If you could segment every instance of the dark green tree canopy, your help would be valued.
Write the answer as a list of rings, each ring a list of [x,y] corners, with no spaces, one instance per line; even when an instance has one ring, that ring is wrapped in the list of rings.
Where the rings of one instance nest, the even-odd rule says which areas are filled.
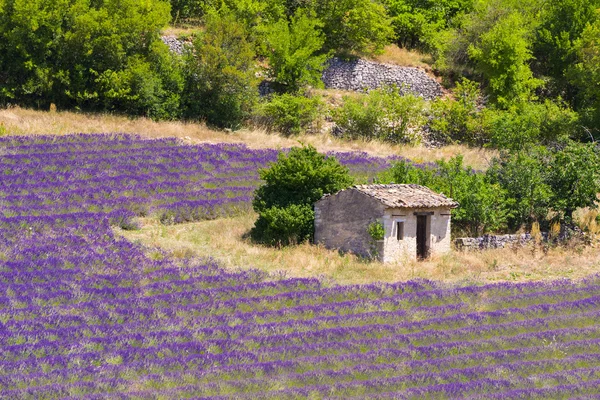
[[[314,231],[314,218],[313,203],[320,199],[324,194],[336,192],[351,185],[352,181],[347,168],[341,165],[334,157],[319,154],[313,146],[293,147],[288,154],[280,153],[277,162],[273,163],[270,168],[261,170],[259,175],[266,183],[257,189],[253,205],[259,216],[251,232],[251,236],[255,241],[271,245],[286,245],[312,239]]]
[[[260,177],[266,182],[256,192],[253,204],[256,211],[260,212],[274,206],[279,207],[285,207],[291,204],[307,204],[311,205],[327,193],[334,193],[351,185],[352,181],[347,168],[341,165],[335,157],[323,155],[311,146],[293,147],[288,154],[280,153],[277,162],[272,164],[270,168],[261,170]]]

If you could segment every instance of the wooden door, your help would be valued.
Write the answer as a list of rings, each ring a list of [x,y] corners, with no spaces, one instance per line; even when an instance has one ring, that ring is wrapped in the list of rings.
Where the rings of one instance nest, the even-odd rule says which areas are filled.
[[[429,249],[427,238],[427,227],[428,215],[417,215],[417,221],[416,238],[417,244],[417,259],[424,259],[428,257]]]

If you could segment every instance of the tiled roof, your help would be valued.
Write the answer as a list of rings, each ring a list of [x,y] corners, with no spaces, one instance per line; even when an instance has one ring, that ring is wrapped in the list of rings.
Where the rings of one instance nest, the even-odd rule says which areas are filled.
[[[357,185],[352,188],[378,200],[387,207],[392,208],[423,208],[446,207],[454,208],[458,207],[458,203],[442,194],[439,194],[424,186],[413,184],[371,184],[369,185]]]

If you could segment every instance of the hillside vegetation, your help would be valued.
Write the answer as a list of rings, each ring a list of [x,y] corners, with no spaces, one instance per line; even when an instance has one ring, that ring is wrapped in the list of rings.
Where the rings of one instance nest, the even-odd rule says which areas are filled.
[[[290,134],[311,128],[313,121],[328,112],[308,88],[321,86],[320,75],[328,57],[378,56],[392,42],[405,50],[416,50],[429,57],[433,67],[451,89],[458,84],[453,96],[417,106],[423,120],[392,106],[381,115],[364,116],[345,113],[344,119],[358,123],[361,118],[402,120],[414,129],[428,119],[431,132],[441,141],[517,149],[536,144],[551,145],[568,139],[585,140],[598,136],[600,89],[588,82],[598,82],[599,0],[520,1],[506,0],[470,0],[425,2],[412,0],[315,0],[303,2],[274,0],[230,0],[223,2],[188,0],[152,0],[141,3],[131,0],[89,2],[82,0],[31,2],[4,0],[0,6],[0,103],[47,109],[53,104],[61,110],[111,111],[160,119],[202,120],[213,126],[236,129],[255,122]],[[187,46],[183,54],[171,54],[159,35],[169,23],[199,24],[202,28],[187,36]],[[388,135],[365,131],[384,140],[400,141],[413,140],[408,129]],[[257,84],[266,77],[275,91],[268,99],[258,100]],[[393,95],[388,101],[406,105],[415,99],[394,100]]]

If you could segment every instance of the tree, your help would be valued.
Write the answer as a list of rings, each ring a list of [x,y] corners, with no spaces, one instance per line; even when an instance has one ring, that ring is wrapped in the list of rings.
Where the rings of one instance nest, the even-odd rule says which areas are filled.
[[[589,127],[590,131],[596,135],[600,135],[600,25],[600,18],[595,23],[587,26],[580,37],[576,42],[574,46],[577,60],[567,75],[571,83],[575,85],[579,90],[577,101],[577,108],[582,112],[584,120]]]
[[[532,68],[537,74],[552,78],[547,85],[553,95],[562,97],[571,102],[576,94],[565,75],[577,61],[578,53],[576,43],[588,25],[592,24],[597,20],[599,15],[597,11],[600,7],[600,0],[554,0],[545,3],[541,13],[541,23],[536,32],[533,47],[533,55]]]
[[[207,16],[206,21],[205,31],[193,41],[193,51],[188,53],[186,61],[188,75],[186,85],[185,114],[188,118],[205,120],[209,124],[217,127],[235,129],[239,128],[244,120],[249,117],[258,95],[257,87],[258,83],[254,71],[254,53],[252,44],[247,41],[248,33],[244,27],[232,14],[225,11],[220,14],[212,10]]]
[[[436,38],[440,31],[446,30],[450,25],[453,19],[462,13],[469,12],[473,6],[473,0],[385,0],[384,3],[392,20],[396,35],[396,42],[401,48],[417,49],[425,51],[429,51],[433,49]]]
[[[542,160],[548,156],[547,151],[542,147],[527,152],[523,151],[515,152],[505,152],[493,160],[486,174],[492,182],[498,183],[506,191],[510,208],[508,223],[509,228],[515,230],[519,228],[524,224],[530,224],[534,222],[542,222],[546,220],[551,204],[552,190],[548,182],[547,170]]]
[[[478,70],[488,82],[488,89],[494,100],[502,106],[506,107],[515,102],[531,100],[534,89],[541,84],[540,80],[534,78],[528,63],[532,57],[531,44],[529,37],[530,33],[526,20],[520,13],[514,12],[500,19],[491,29],[480,36],[478,42],[470,44],[468,48],[468,55],[476,64]]]
[[[0,22],[0,104],[13,103],[46,108],[52,103],[61,108],[99,109],[114,110],[160,118],[177,117],[182,79],[177,62],[159,39],[160,30],[170,21],[169,6],[166,1],[109,0],[92,2],[85,0],[34,0],[30,1],[6,0],[1,5]]]
[[[342,166],[335,158],[318,153],[314,147],[310,146],[292,148],[288,154],[280,153],[277,162],[272,164],[270,168],[259,170],[260,177],[266,182],[257,189],[253,203],[254,210],[260,214],[250,235],[255,241],[271,245],[283,245],[300,242],[307,239],[311,240],[314,232],[314,213],[312,205],[325,194],[336,192],[351,185],[352,181],[347,168]]]
[[[388,16],[384,6],[375,0],[315,0],[315,9],[316,13],[324,24],[323,29],[326,39],[324,46],[324,51],[332,51],[341,56],[355,55],[359,56],[379,53],[392,39],[394,35],[390,17]]]
[[[600,191],[600,157],[594,144],[583,144],[572,142],[563,149],[554,149],[548,164],[548,183],[552,189],[553,194],[551,200],[552,208],[562,214],[565,220],[571,221],[573,213],[578,207],[587,207],[596,208],[597,195]]]
[[[266,38],[270,51],[268,55],[269,63],[268,73],[277,85],[278,90],[285,92],[296,92],[306,85],[322,86],[321,76],[328,54],[317,54],[322,48],[325,38],[321,31],[323,24],[313,16],[300,8],[288,22],[284,17],[269,28]]]

